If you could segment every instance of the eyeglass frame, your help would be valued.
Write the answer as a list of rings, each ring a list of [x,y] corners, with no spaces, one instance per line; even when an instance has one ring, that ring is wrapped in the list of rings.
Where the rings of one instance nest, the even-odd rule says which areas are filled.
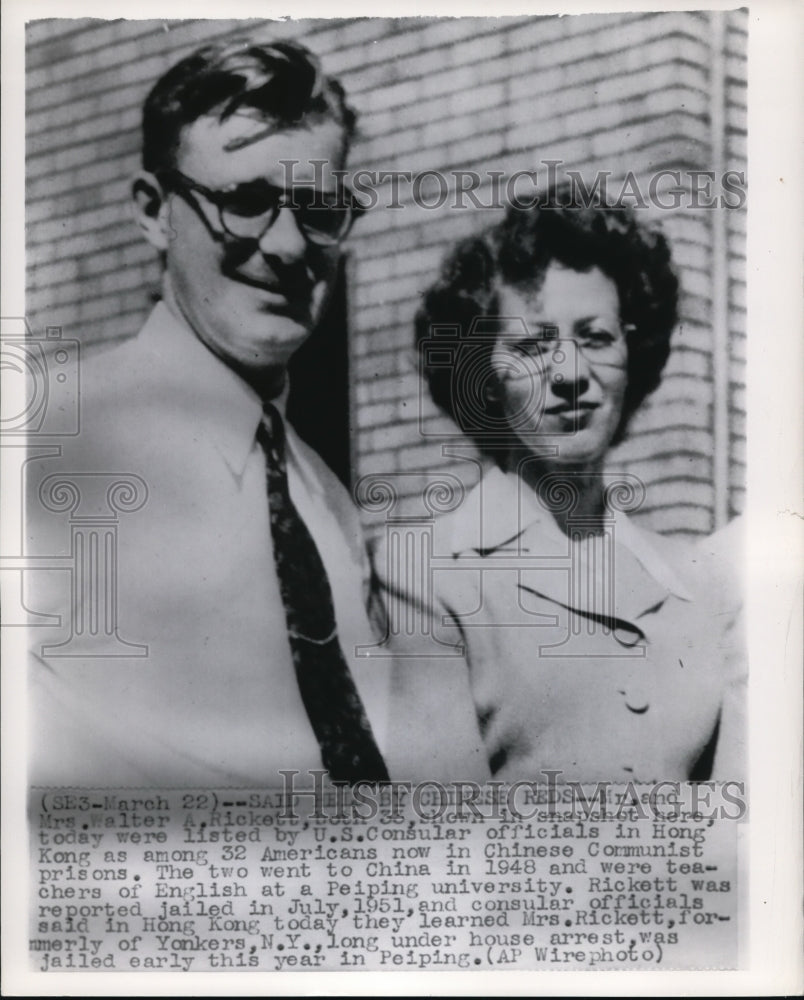
[[[224,220],[224,209],[220,203],[222,198],[236,190],[243,182],[238,182],[223,188],[215,189],[209,188],[189,177],[176,168],[165,168],[156,174],[160,181],[164,180],[195,209],[213,234],[218,238],[227,237],[233,240],[259,242],[276,222],[282,209],[288,207],[293,211],[297,226],[306,240],[316,246],[325,247],[336,246],[347,237],[355,222],[367,209],[357,198],[347,184],[340,184],[336,190],[339,203],[349,210],[348,221],[337,237],[321,240],[311,236],[301,223],[298,213],[302,211],[302,207],[295,204],[292,197],[294,189],[309,190],[313,186],[300,184],[290,190],[266,181],[260,181],[267,187],[283,195],[269,211],[273,213],[270,220],[258,235],[243,235],[233,232]],[[204,196],[217,212],[219,230],[212,226],[196,200],[187,196],[196,192]],[[326,211],[326,205],[314,206],[313,211]],[[324,194],[320,189],[312,188],[316,193]]]
[[[548,359],[546,357],[550,350],[561,351],[561,345],[569,341],[573,343],[576,350],[581,352],[591,366],[621,367],[627,363],[628,351],[628,336],[636,330],[636,324],[619,322],[619,338],[607,346],[616,347],[624,352],[624,356],[616,361],[605,361],[599,358],[594,359],[594,351],[602,349],[579,343],[577,335],[562,337],[558,325],[551,323],[543,323],[535,324],[538,334],[510,344],[513,350],[526,357],[532,358],[536,357],[545,370],[552,369],[551,361],[560,365],[566,358]],[[525,340],[529,344],[544,344],[536,353],[524,349],[522,345]],[[591,347],[592,353],[591,357],[586,353]],[[606,330],[610,335],[614,332]]]

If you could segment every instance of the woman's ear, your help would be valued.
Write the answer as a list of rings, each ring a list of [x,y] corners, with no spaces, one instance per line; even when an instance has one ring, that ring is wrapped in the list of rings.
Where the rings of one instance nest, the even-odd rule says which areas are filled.
[[[133,179],[132,186],[133,209],[136,221],[149,243],[162,252],[166,251],[173,236],[173,232],[170,222],[168,201],[166,193],[156,176],[149,172],[141,172]]]
[[[483,400],[486,406],[496,406],[500,404],[501,400],[501,388],[498,375],[495,373],[493,376],[485,381],[482,388]]]

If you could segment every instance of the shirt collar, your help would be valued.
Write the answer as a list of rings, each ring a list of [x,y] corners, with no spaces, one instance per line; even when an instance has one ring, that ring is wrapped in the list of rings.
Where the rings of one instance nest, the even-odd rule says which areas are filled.
[[[479,551],[484,554],[501,548],[536,549],[536,545],[529,545],[529,538],[538,533],[538,556],[563,555],[567,550],[567,540],[549,512],[542,506],[534,492],[513,472],[505,472],[495,466],[486,472],[481,481],[467,498],[466,516],[456,519],[451,538],[451,549],[454,554],[469,550]],[[613,512],[617,543],[625,546],[662,589],[686,601],[692,600],[690,593],[661,554],[649,534],[638,527],[622,512]]]
[[[209,349],[183,320],[175,316],[161,301],[155,307],[139,335],[140,340],[156,358],[159,364],[160,377],[171,383],[181,381],[177,398],[187,400],[188,381],[192,388],[191,404],[199,426],[220,453],[234,476],[242,476],[262,415],[263,404],[259,395],[246,381]],[[284,419],[288,389],[286,380],[282,393],[272,401]]]

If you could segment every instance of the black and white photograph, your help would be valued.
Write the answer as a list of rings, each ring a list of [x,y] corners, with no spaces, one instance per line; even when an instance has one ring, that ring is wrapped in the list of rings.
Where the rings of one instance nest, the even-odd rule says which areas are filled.
[[[163,982],[166,994],[353,992],[574,994],[616,987],[625,994],[767,995],[801,988],[801,471],[801,193],[800,13],[789,3],[659,9],[642,4],[489,11],[267,11],[202,4],[195,13],[143,4],[137,11],[13,4],[4,32],[4,200],[2,340],[4,811],[17,862],[3,902],[8,995],[150,992]]]

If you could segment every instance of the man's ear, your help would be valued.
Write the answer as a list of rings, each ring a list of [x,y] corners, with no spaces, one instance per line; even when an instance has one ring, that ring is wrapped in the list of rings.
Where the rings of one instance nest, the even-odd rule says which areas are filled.
[[[156,176],[152,173],[143,171],[136,175],[132,183],[132,194],[134,215],[138,225],[149,242],[160,251],[166,251],[173,235],[170,219],[167,195]]]

